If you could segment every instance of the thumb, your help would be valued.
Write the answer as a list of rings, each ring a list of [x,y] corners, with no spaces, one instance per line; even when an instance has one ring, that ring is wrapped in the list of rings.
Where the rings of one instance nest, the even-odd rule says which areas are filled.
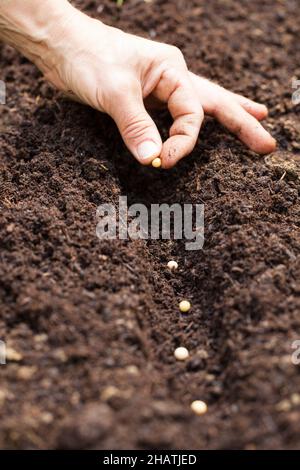
[[[126,145],[131,152],[140,163],[145,165],[151,163],[152,160],[160,155],[162,148],[162,141],[156,125],[144,107],[142,92],[139,85],[130,91],[124,91],[113,97],[113,102],[111,104],[109,113],[116,123]]]

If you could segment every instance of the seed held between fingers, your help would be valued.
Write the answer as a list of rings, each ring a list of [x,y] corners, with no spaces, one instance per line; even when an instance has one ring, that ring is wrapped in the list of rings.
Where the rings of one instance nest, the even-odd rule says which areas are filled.
[[[187,359],[189,356],[189,351],[184,347],[179,347],[175,349],[174,354],[175,358],[179,361],[183,361]]]
[[[191,307],[191,306],[190,302],[186,300],[182,300],[179,304],[179,308],[182,313],[185,313],[189,311]]]
[[[161,159],[158,157],[156,158],[152,161],[152,166],[155,168],[160,168],[162,163]]]

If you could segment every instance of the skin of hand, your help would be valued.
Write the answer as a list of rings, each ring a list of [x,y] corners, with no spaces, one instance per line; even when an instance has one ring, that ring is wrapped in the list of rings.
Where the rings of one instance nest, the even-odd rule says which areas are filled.
[[[109,26],[84,14],[75,8],[66,0],[27,0],[3,0],[0,5],[0,38],[14,46],[37,65],[51,83],[66,94],[102,112],[108,113],[115,121],[127,147],[140,163],[149,164],[156,156],[161,158],[163,168],[170,168],[192,151],[196,143],[205,113],[214,117],[254,151],[263,154],[273,152],[277,143],[258,121],[267,117],[267,110],[265,106],[233,93],[211,82],[188,71],[183,55],[178,48],[138,37]],[[157,127],[145,108],[149,105],[167,106],[174,120],[169,132],[169,138],[163,143]]]

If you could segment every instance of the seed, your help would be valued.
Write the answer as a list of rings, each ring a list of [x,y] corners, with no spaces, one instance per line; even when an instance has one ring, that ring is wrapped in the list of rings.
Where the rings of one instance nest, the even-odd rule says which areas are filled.
[[[191,408],[194,413],[199,416],[204,414],[206,413],[208,408],[206,403],[200,400],[196,400],[191,403]]]
[[[189,351],[184,347],[179,347],[175,349],[174,354],[175,358],[179,361],[183,361],[187,359],[189,356]]]
[[[168,262],[167,265],[168,269],[170,269],[172,271],[177,269],[178,267],[178,263],[176,261],[172,260]]]
[[[179,308],[181,312],[185,313],[189,311],[191,307],[191,306],[190,302],[186,300],[182,300],[179,304]]]
[[[152,161],[152,166],[155,168],[160,168],[162,163],[160,158],[158,157],[156,158]]]

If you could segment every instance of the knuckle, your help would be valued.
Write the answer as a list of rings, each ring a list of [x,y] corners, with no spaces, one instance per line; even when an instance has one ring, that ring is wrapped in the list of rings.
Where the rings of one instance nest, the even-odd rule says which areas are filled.
[[[229,109],[231,102],[223,93],[218,90],[216,90],[216,92],[211,95],[210,94],[209,104],[210,112],[213,116],[217,117],[223,114],[225,109]]]
[[[169,51],[172,56],[173,57],[178,60],[185,63],[184,55],[183,54],[181,50],[177,46],[171,45],[169,47]]]
[[[198,119],[193,118],[195,119],[190,118],[180,123],[175,123],[173,126],[172,132],[177,135],[183,135],[188,136],[194,138],[197,136],[200,128],[200,124]]]
[[[186,113],[185,119],[188,124],[193,125],[199,125],[199,123],[201,123],[204,118],[204,111],[202,107],[201,102],[196,99],[192,101],[192,95],[190,96],[188,113]]]
[[[111,85],[104,90],[99,89],[99,91],[97,97],[99,103],[102,103],[103,107],[108,114],[112,115],[115,108],[115,103],[119,102],[122,97],[122,93],[123,93],[119,87]]]
[[[220,112],[221,108],[220,101],[215,97],[211,97],[210,102],[210,106],[211,114],[214,116],[218,116]]]
[[[108,80],[106,85],[108,92],[111,96],[119,98],[123,96],[127,93],[134,93],[138,87],[138,82],[135,76],[131,72],[127,70],[123,70],[118,67],[112,68],[111,74],[112,80]]]
[[[119,77],[120,78],[114,78],[114,80],[109,84],[108,89],[108,94],[115,99],[119,99],[129,93],[130,89],[130,80],[129,82],[123,78]]]
[[[182,86],[182,75],[179,69],[173,66],[168,66],[164,71],[162,75],[162,79],[163,79],[168,83],[172,84],[173,87],[176,88],[180,86]]]
[[[200,123],[200,113],[193,113],[187,117],[185,121],[186,125],[192,128],[198,128],[198,127]]]
[[[243,134],[243,126],[242,124],[237,122],[233,122],[231,125],[231,132],[237,136],[237,137],[241,137]]]
[[[142,114],[126,117],[126,120],[121,127],[121,131],[124,137],[131,140],[138,141],[148,130],[152,129],[152,124],[149,120],[146,115]]]
[[[205,116],[204,111],[201,105],[198,112],[199,113],[200,121],[202,122]]]

